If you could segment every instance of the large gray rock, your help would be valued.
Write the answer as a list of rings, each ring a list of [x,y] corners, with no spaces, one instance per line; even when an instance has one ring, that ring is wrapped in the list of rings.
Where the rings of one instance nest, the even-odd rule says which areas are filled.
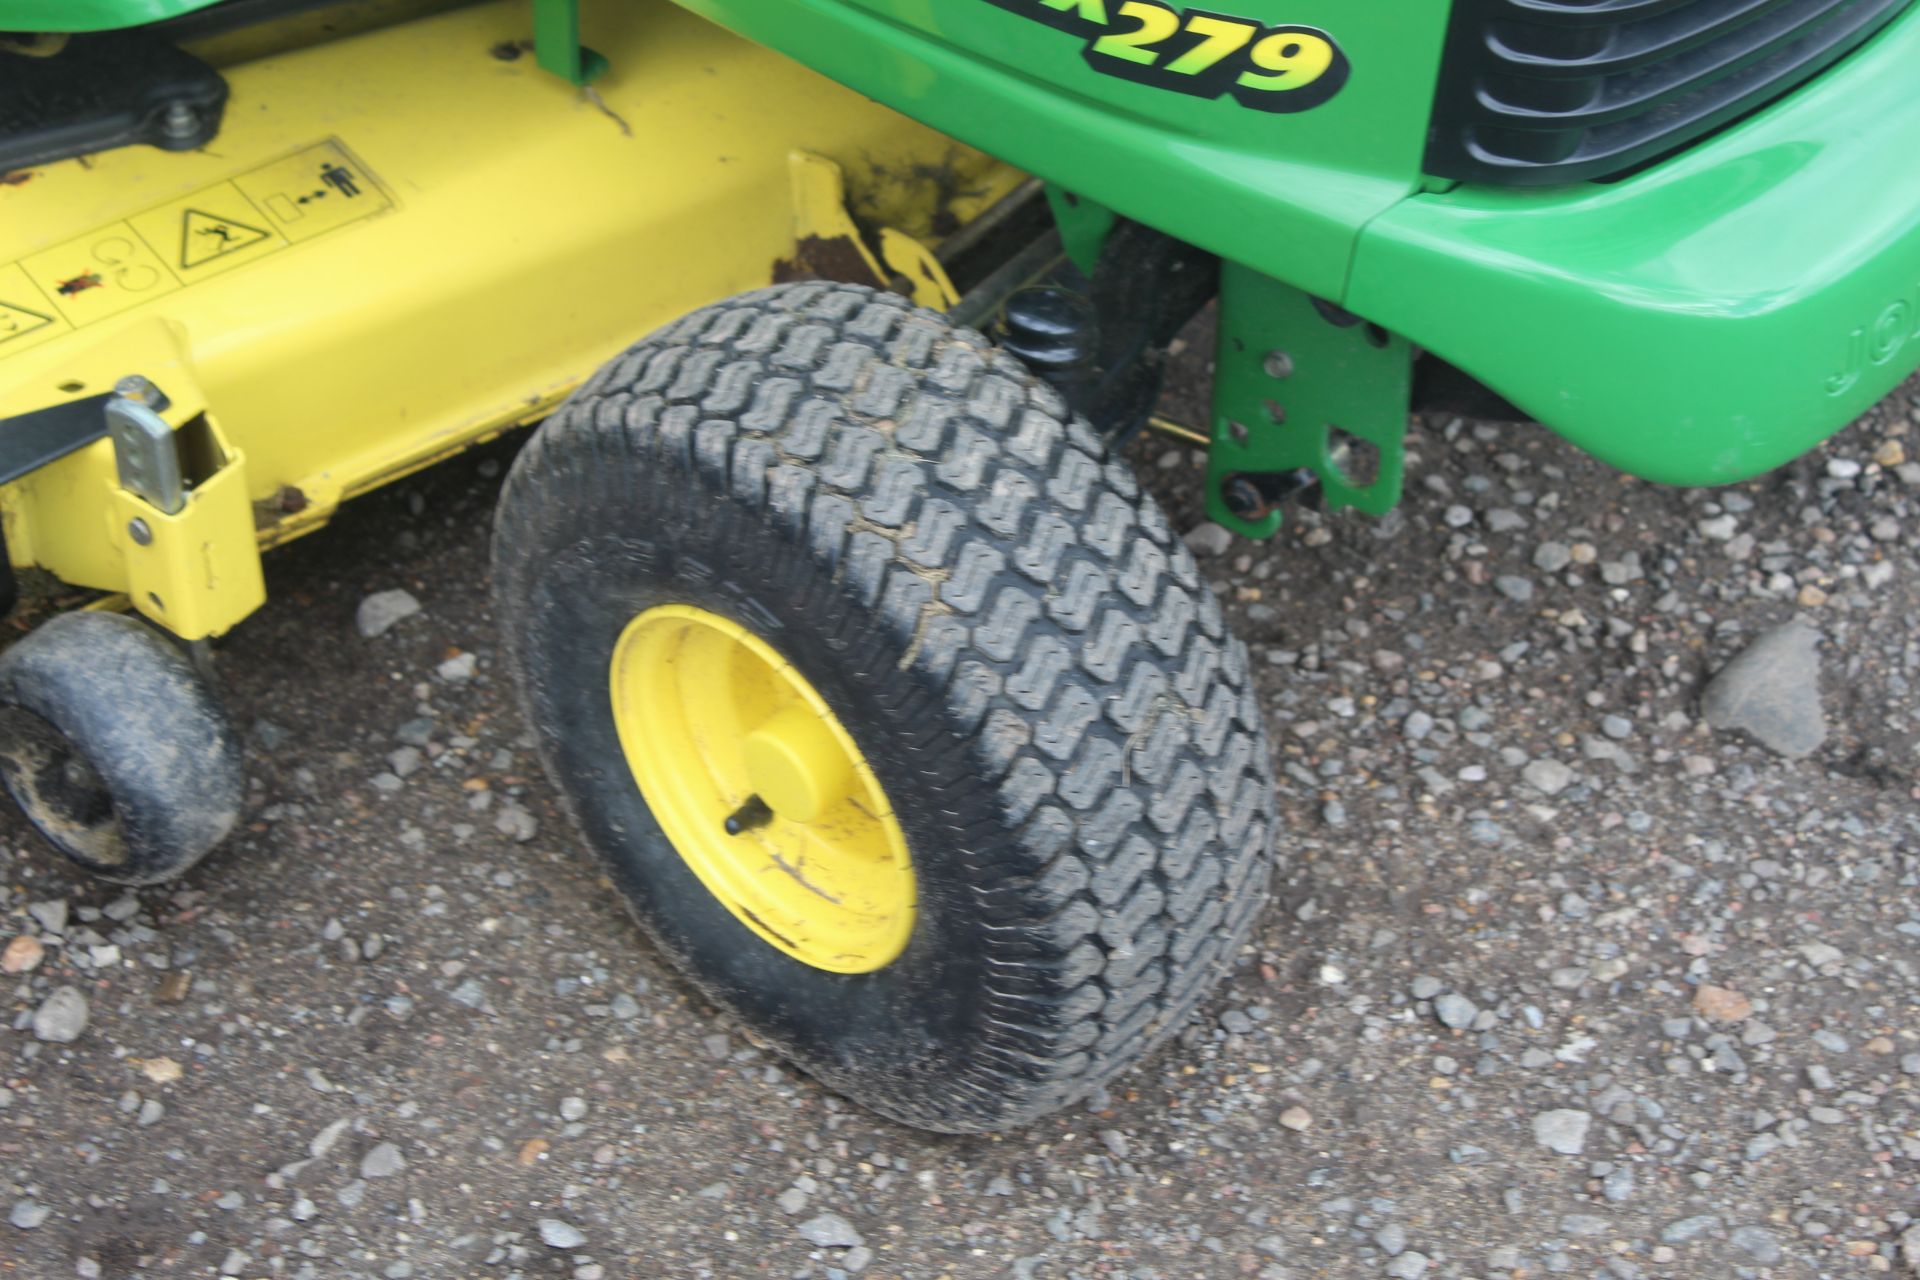
[[[1819,694],[1818,632],[1797,621],[1762,634],[1712,678],[1702,698],[1704,719],[1715,729],[1744,731],[1772,750],[1790,759],[1809,755],[1823,744],[1827,731]]]
[[[43,1042],[70,1043],[78,1039],[89,1023],[89,1005],[84,993],[76,986],[66,985],[55,989],[33,1014],[31,1021],[33,1035]]]
[[[1534,1137],[1540,1145],[1560,1154],[1577,1155],[1582,1153],[1592,1119],[1591,1114],[1583,1110],[1569,1109],[1557,1109],[1540,1113],[1533,1118]]]
[[[861,1234],[840,1214],[828,1212],[819,1215],[799,1225],[796,1231],[809,1242],[822,1248],[848,1248],[859,1247],[864,1243]]]
[[[1185,535],[1185,542],[1197,557],[1216,557],[1224,554],[1232,548],[1233,536],[1228,530],[1212,522],[1202,522]]]
[[[404,619],[420,613],[422,609],[417,599],[404,589],[391,589],[370,594],[362,600],[356,611],[356,627],[361,637],[370,639],[383,634]]]
[[[569,1250],[581,1247],[586,1243],[586,1237],[577,1227],[565,1221],[556,1219],[541,1219],[538,1223],[538,1229],[543,1243],[554,1249]]]

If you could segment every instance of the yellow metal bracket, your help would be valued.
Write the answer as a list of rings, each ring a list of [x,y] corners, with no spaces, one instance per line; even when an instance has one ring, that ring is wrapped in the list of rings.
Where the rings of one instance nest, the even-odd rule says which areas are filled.
[[[920,305],[944,311],[959,303],[960,295],[934,252],[917,239],[889,226],[880,230],[881,255],[891,272],[909,283],[914,301]]]
[[[943,310],[958,301],[958,294],[934,253],[915,238],[888,226],[878,229],[878,257],[848,210],[845,176],[840,166],[828,158],[797,150],[789,156],[793,189],[795,257],[785,265],[788,278],[818,278],[890,288],[904,278],[915,303]]]
[[[169,415],[180,452],[194,455],[190,473],[198,475],[178,512],[167,513],[144,497],[116,484],[111,495],[109,534],[124,564],[127,593],[137,610],[175,634],[189,641],[223,633],[265,602],[265,588],[246,484],[244,455],[228,443],[211,415],[202,410],[180,420]]]
[[[113,437],[99,439],[0,490],[10,552],[17,563],[41,565],[69,584],[125,594],[135,609],[180,638],[193,641],[224,633],[265,602],[265,591],[244,459],[207,408],[204,393],[180,350],[180,335],[164,323],[135,325],[63,366],[67,376],[48,392],[80,395],[111,386],[135,370],[165,394],[148,405],[158,452],[143,459],[119,450]],[[172,476],[155,485],[156,470]]]

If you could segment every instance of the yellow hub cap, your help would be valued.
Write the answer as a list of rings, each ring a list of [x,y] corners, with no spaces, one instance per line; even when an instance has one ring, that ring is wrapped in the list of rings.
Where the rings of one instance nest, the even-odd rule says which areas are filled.
[[[691,606],[669,604],[644,611],[625,628],[612,653],[610,687],[616,730],[635,781],[668,839],[698,878],[733,915],[772,946],[816,968],[844,974],[876,971],[900,955],[912,931],[916,906],[915,884],[904,835],[880,784],[850,736],[815,689],[765,641],[724,617]]]

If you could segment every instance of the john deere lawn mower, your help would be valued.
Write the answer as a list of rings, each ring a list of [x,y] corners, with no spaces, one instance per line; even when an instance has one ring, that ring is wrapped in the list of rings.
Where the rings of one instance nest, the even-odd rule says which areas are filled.
[[[1219,307],[1206,500],[1213,518],[1248,538],[1274,534],[1290,496],[1382,514],[1399,501],[1408,412],[1447,408],[1539,422],[1622,469],[1672,484],[1731,483],[1783,463],[1838,429],[1920,365],[1920,9],[1908,0],[1455,0],[1387,12],[1324,0],[640,0],[358,0],[0,0],[0,512],[20,588],[91,588],[101,605],[48,620],[0,657],[0,772],[49,843],[97,874],[137,884],[179,874],[233,825],[242,793],[240,751],[205,678],[209,644],[263,603],[260,553],[323,523],[342,501],[504,431],[541,420],[502,493],[492,566],[505,650],[556,788],[656,944],[728,1010],[829,1085],[903,1122],[959,1132],[1014,1126],[1093,1090],[1174,1030],[1242,947],[1281,845],[1262,712],[1213,594],[1116,447],[1150,418],[1169,341],[1210,300]]]

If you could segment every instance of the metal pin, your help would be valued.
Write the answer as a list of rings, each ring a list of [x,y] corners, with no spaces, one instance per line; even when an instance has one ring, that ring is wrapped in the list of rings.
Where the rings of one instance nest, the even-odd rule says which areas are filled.
[[[751,796],[732,814],[725,819],[724,827],[728,835],[735,836],[765,825],[775,816],[769,806],[756,794]]]

